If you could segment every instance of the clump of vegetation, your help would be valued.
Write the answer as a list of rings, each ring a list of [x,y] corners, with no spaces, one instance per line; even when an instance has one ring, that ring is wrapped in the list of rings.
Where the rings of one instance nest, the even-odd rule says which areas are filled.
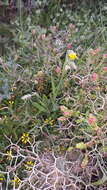
[[[22,190],[29,189],[27,190],[39,189],[43,190],[47,189],[52,190],[106,190],[107,182],[107,152],[107,139],[106,135],[107,131],[106,127],[107,123],[107,54],[106,40],[107,36],[105,19],[106,18],[105,11],[107,7],[107,2],[93,5],[90,0],[90,10],[85,3],[80,7],[79,1],[70,3],[51,1],[40,3],[41,1],[35,2],[40,6],[34,13],[34,9],[29,9],[29,14],[22,11],[22,6],[19,10],[19,17],[16,17],[4,25],[0,31],[0,36],[5,38],[2,41],[0,63],[0,159],[0,185],[3,190],[17,189]],[[48,14],[43,11],[48,6]],[[5,36],[2,35],[4,30],[7,31]]]

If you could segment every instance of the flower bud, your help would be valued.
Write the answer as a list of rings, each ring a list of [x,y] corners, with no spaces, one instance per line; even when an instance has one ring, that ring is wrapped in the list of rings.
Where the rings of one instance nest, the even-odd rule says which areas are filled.
[[[55,69],[55,71],[58,75],[59,74],[61,73],[61,69],[58,65]]]
[[[88,120],[88,124],[91,125],[95,124],[97,119],[96,118],[94,115],[90,114]]]
[[[71,49],[72,48],[72,44],[70,43],[67,44],[67,49]]]
[[[93,73],[91,76],[92,81],[96,81],[98,78],[98,74],[97,73]]]
[[[103,67],[103,71],[107,71],[107,67]]]

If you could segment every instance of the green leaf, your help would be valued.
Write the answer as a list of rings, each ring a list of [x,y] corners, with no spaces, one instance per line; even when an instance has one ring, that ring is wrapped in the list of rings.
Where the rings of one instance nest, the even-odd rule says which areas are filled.
[[[55,99],[57,95],[56,90],[54,79],[52,75],[51,76],[51,81],[52,87],[52,91],[54,99]]]
[[[46,107],[47,103],[43,102],[45,101],[39,100],[38,101],[38,102],[41,106]]]
[[[47,109],[38,103],[34,102],[33,101],[33,106],[37,108],[40,112],[45,112],[46,110]]]

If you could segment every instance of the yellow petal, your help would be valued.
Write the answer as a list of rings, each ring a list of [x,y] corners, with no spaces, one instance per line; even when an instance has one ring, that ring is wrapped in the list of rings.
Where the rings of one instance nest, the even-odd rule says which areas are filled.
[[[87,145],[85,143],[81,142],[76,144],[76,148],[80,149],[83,150],[81,149],[86,149],[87,147]]]

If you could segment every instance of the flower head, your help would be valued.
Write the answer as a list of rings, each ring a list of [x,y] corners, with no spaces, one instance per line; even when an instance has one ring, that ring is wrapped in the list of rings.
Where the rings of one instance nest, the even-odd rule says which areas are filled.
[[[58,65],[55,69],[55,71],[58,75],[59,74],[61,73],[61,69]]]
[[[32,161],[28,161],[25,163],[25,167],[27,170],[31,170],[34,164]]]
[[[107,71],[107,67],[103,67],[103,71]]]
[[[0,177],[0,182],[4,180],[4,178],[2,177]]]
[[[44,122],[44,124],[47,125],[53,126],[54,124],[54,120],[53,120],[50,118],[46,119]]]
[[[4,174],[1,174],[0,172],[0,183],[4,181],[5,179]]]
[[[67,44],[67,49],[71,49],[72,48],[72,44],[70,43]]]
[[[28,133],[23,133],[23,136],[22,134],[21,139],[22,143],[27,144],[25,143],[29,142],[30,138]]]
[[[62,122],[67,120],[68,119],[63,116],[62,116],[58,118],[58,121],[62,121]]]
[[[12,151],[10,150],[6,152],[7,154],[7,159],[10,160],[12,159]]]
[[[83,142],[79,142],[81,143],[77,143],[76,146],[77,149],[81,149],[82,150],[87,148],[87,145]]]
[[[98,55],[100,51],[100,48],[95,48],[97,49],[91,49],[90,52],[91,55],[94,56]]]
[[[98,74],[97,73],[93,73],[91,76],[92,81],[96,81],[98,78]]]
[[[95,124],[97,119],[96,118],[94,115],[90,114],[88,120],[88,124],[91,125]]]
[[[21,181],[16,175],[13,180],[10,181],[14,184],[15,184],[16,187],[18,187]]]
[[[77,59],[77,57],[76,53],[72,51],[72,52],[68,54],[69,59],[73,61],[76,59]]]
[[[66,117],[70,117],[72,114],[72,110],[68,110],[64,112],[63,111],[63,115]]]
[[[107,54],[103,54],[103,58],[107,58]]]
[[[69,109],[65,106],[60,106],[60,109],[64,117],[70,117],[72,115],[73,111]]]
[[[11,105],[14,104],[14,101],[9,100],[11,101],[7,102]]]
[[[60,110],[63,112],[67,111],[69,109],[67,107],[62,105],[61,107],[60,105]]]
[[[76,60],[74,59],[78,59],[77,55],[76,54],[73,50],[68,49],[66,54],[65,63],[65,71],[72,70],[72,69],[75,70],[77,69],[77,67],[74,61]]]

